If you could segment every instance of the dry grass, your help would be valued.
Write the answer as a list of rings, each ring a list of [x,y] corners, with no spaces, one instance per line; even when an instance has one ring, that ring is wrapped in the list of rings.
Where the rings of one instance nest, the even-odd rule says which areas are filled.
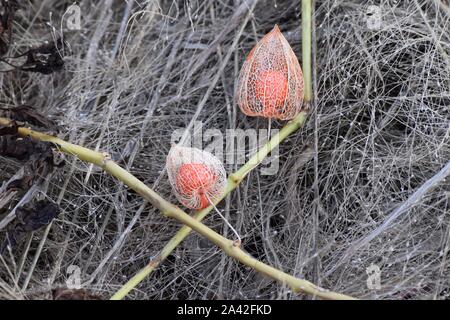
[[[335,1],[316,1],[317,69],[317,104],[306,127],[280,147],[280,173],[275,176],[262,176],[257,169],[227,201],[220,206],[243,238],[243,248],[256,257],[297,276],[308,279],[326,288],[362,298],[397,299],[450,299],[450,265],[448,261],[450,242],[450,181],[436,174],[450,161],[450,33],[450,12],[447,1],[405,1],[385,0],[373,1],[382,8],[382,29],[370,30],[366,24],[367,1]],[[121,1],[82,1],[82,31],[64,32],[74,51],[66,60],[66,70],[50,76],[14,72],[0,74],[0,107],[28,103],[57,120],[64,128],[61,135],[67,140],[116,154],[129,150],[126,165],[132,173],[175,203],[164,169],[172,132],[198,120],[207,128],[265,128],[265,121],[244,117],[234,102],[234,90],[239,68],[251,46],[277,23],[300,57],[300,6],[298,1],[260,0],[237,46],[233,48],[233,41],[247,13],[248,4],[235,0],[135,1],[128,6]],[[138,196],[94,168],[68,158],[65,169],[57,172],[43,188],[48,197],[60,201],[63,212],[48,230],[36,232],[17,252],[15,257],[0,258],[0,299],[48,297],[51,289],[65,284],[71,264],[79,267],[86,288],[108,297],[155,255],[179,228],[178,224],[161,216]],[[231,260],[205,240],[193,234],[129,297],[135,299],[277,298],[298,299],[287,288],[266,279]],[[50,37],[49,13],[56,26],[70,1],[30,1],[16,23],[16,48]],[[374,262],[381,268],[381,290],[368,290],[366,268]],[[20,168],[19,164],[0,156],[1,179],[8,179]],[[217,215],[212,214],[205,223],[233,238],[231,232]],[[230,174],[238,165],[227,165]]]

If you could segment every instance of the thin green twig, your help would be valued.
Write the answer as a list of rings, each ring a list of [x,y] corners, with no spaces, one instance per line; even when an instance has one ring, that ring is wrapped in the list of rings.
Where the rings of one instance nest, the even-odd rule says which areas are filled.
[[[254,155],[250,158],[248,162],[237,171],[228,177],[227,185],[224,193],[218,201],[219,202],[231,193],[247,175],[253,169],[258,166],[271,151],[291,134],[296,131],[305,123],[307,116],[307,112],[302,112],[293,120],[287,124],[275,135]],[[159,254],[155,257],[142,269],[125,284],[113,295],[111,299],[116,300],[122,299],[134,288],[150,274],[162,261],[166,259],[181,242],[188,236],[192,229],[184,225],[170,240],[164,247]],[[193,217],[199,221],[203,220],[212,209],[212,205],[195,213]]]
[[[304,80],[304,102],[309,105],[312,99],[313,92],[312,81],[312,4],[313,0],[302,0],[302,68]]]
[[[233,241],[222,236],[189,215],[176,206],[167,201],[133,175],[114,162],[107,153],[97,152],[84,147],[67,142],[59,138],[32,130],[30,128],[18,127],[18,134],[24,137],[30,137],[37,140],[50,142],[58,146],[59,150],[65,153],[76,156],[81,160],[94,164],[100,167],[105,171],[128,186],[139,194],[157,208],[167,217],[175,219],[194,230],[218,246],[228,255],[255,270],[281,283],[290,287],[292,291],[298,293],[303,292],[308,294],[326,299],[351,299],[351,297],[342,294],[329,291],[316,286],[308,281],[296,278],[288,274],[263,263],[252,257],[235,245]],[[14,122],[5,118],[0,118],[0,125],[5,126],[12,126]],[[250,170],[255,163],[248,165]],[[241,172],[244,174],[249,171],[245,170]],[[241,180],[235,180],[236,183]]]
[[[305,123],[307,115],[306,112],[301,112],[294,120],[290,122],[252,157],[247,163],[236,172],[229,177],[226,190],[220,201],[233,191],[249,172],[262,162],[263,159],[280,143],[291,134],[299,129]],[[312,0],[302,0],[302,53],[304,84],[305,104],[308,108],[312,98],[312,49]],[[170,255],[173,251],[189,234],[191,230],[188,226],[183,226],[165,246],[158,255],[154,258],[142,269],[114,294],[111,299],[116,300],[122,299],[134,288],[142,281],[163,261]],[[212,210],[212,206],[195,213],[194,218],[199,221],[205,218],[208,213]]]

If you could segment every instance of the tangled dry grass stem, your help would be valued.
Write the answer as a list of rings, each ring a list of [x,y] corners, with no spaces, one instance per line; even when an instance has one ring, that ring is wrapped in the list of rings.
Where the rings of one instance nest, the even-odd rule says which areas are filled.
[[[280,167],[276,176],[265,176],[256,171],[219,208],[243,238],[243,248],[255,257],[298,277],[310,279],[320,286],[361,298],[382,299],[448,299],[450,295],[450,213],[449,206],[450,184],[448,178],[435,183],[374,238],[361,244],[361,240],[376,232],[391,215],[446,166],[450,158],[450,86],[449,67],[450,45],[448,1],[351,0],[316,0],[317,103],[306,126],[279,148]],[[234,91],[240,66],[254,43],[278,24],[301,61],[300,7],[297,2],[277,0],[259,0],[235,45],[235,41],[252,1],[227,0],[223,1],[119,1],[82,1],[82,31],[63,30],[73,52],[65,61],[65,71],[46,76],[30,73],[0,73],[0,107],[31,105],[58,122],[64,129],[63,139],[94,149],[107,151],[137,177],[175,203],[164,172],[164,160],[169,148],[172,131],[188,127],[193,119],[202,121],[205,127],[219,130],[263,127],[265,122],[244,117],[234,102]],[[15,257],[0,257],[0,299],[49,297],[51,289],[65,284],[73,267],[79,267],[87,289],[108,297],[156,255],[180,226],[160,216],[137,195],[97,169],[67,157],[65,168],[48,179],[45,194],[60,203],[63,212],[48,229],[36,232],[23,243]],[[288,288],[249,271],[220,254],[217,248],[193,233],[128,297],[133,299],[298,298]],[[31,44],[37,45],[50,38],[49,12],[56,26],[71,1],[28,1],[30,6],[17,12],[15,50],[21,52]],[[1,181],[7,181],[20,170],[20,164],[0,155]],[[373,291],[367,287],[367,266],[377,264],[381,271],[381,288]],[[230,234],[220,217],[212,215],[203,222],[221,234]],[[368,8],[371,4],[380,8],[382,25],[374,28]],[[235,172],[239,164],[226,164],[227,172]],[[0,219],[4,218],[11,208],[2,208]]]

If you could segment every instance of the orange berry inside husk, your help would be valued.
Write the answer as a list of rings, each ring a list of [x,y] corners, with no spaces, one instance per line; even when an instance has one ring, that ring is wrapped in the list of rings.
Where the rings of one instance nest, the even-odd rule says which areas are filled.
[[[177,188],[183,197],[191,198],[197,196],[200,201],[198,209],[203,209],[210,205],[206,193],[211,190],[217,181],[217,177],[209,167],[201,163],[185,163],[180,166],[177,173],[176,182]]]
[[[281,71],[269,70],[260,72],[257,78],[256,85],[256,96],[263,106],[262,115],[266,117],[274,117],[284,105],[287,96],[288,86],[288,81],[285,75]]]

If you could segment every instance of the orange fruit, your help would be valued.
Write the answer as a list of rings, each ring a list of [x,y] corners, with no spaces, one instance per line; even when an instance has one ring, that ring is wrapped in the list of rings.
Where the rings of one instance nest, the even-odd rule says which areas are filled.
[[[188,198],[198,197],[200,201],[200,207],[197,209],[202,209],[210,205],[210,203],[206,194],[212,189],[217,180],[217,177],[209,167],[201,163],[185,163],[179,167],[176,178],[176,186],[181,195]]]
[[[266,117],[274,117],[284,105],[287,96],[288,86],[288,81],[282,72],[269,70],[260,72],[257,78],[256,83],[256,96],[263,106],[262,115]]]

